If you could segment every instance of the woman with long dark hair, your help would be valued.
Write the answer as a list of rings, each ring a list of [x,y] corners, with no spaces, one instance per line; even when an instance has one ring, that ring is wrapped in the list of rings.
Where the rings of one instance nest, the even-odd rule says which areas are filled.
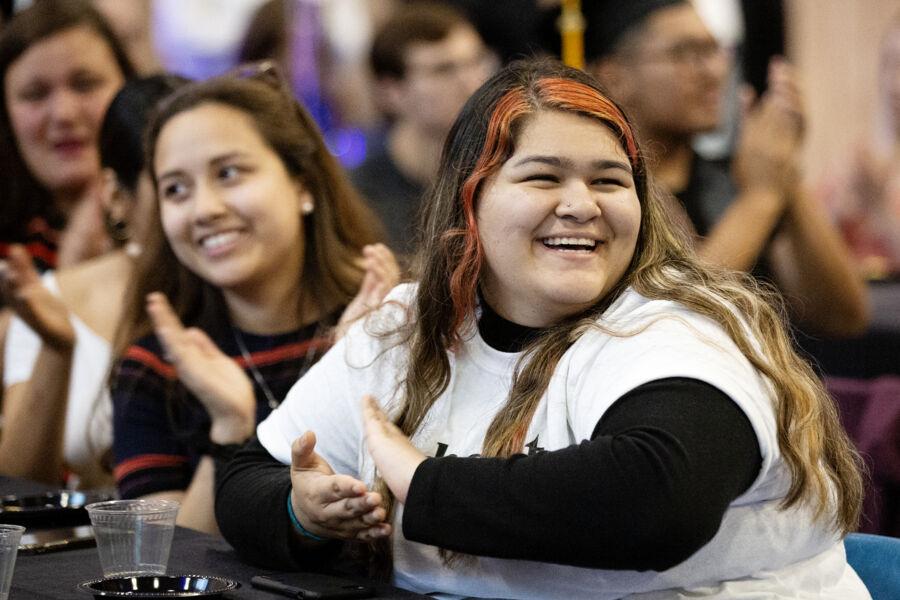
[[[98,134],[107,106],[124,81],[135,74],[119,40],[99,13],[85,0],[42,0],[20,12],[0,31],[0,187],[3,191],[3,201],[0,205],[0,258],[6,257],[10,244],[24,244],[39,270],[76,263],[106,250],[97,190],[100,177]]]
[[[380,300],[398,279],[398,269],[389,250],[378,242],[377,222],[349,183],[307,112],[298,104],[272,66],[263,62],[230,75],[184,86],[161,106],[147,131],[147,158],[157,202],[129,293],[113,351],[117,366],[112,374],[114,475],[122,497],[160,496],[180,500],[179,525],[215,532],[213,513],[214,458],[226,458],[282,400],[290,385],[316,361],[344,326]],[[196,359],[210,359],[194,369]]]
[[[223,535],[249,560],[282,568],[300,564],[348,539],[359,543],[398,586],[445,597],[526,598],[716,597],[777,597],[868,598],[865,588],[846,562],[841,537],[856,526],[862,491],[857,456],[842,430],[834,407],[810,367],[795,352],[772,297],[746,276],[699,263],[670,222],[651,182],[629,120],[588,75],[549,61],[510,65],[476,92],[461,113],[445,145],[438,181],[428,198],[417,283],[396,288],[379,310],[354,327],[290,392],[282,406],[257,428],[258,439],[237,454],[217,487],[217,515]]]

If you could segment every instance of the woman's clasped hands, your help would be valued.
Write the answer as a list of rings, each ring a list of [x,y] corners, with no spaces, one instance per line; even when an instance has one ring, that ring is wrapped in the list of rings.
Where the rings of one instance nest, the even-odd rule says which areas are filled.
[[[308,431],[293,441],[291,448],[291,479],[292,483],[291,502],[294,513],[304,529],[318,537],[335,539],[369,541],[390,535],[392,526],[386,522],[387,512],[383,505],[383,496],[379,493],[370,491],[364,483],[353,477],[336,473],[324,458],[315,452],[316,438],[314,432]]]
[[[291,501],[294,512],[304,529],[317,536],[327,538],[369,541],[390,535],[392,527],[387,521],[388,517],[382,494],[369,490],[365,483],[350,476],[336,474],[328,463],[314,451],[316,440],[314,433],[309,430],[293,442],[291,471],[292,489]],[[362,398],[362,410],[367,447],[378,472],[399,502],[405,503],[412,478],[418,465],[427,459],[387,417],[372,396]]]

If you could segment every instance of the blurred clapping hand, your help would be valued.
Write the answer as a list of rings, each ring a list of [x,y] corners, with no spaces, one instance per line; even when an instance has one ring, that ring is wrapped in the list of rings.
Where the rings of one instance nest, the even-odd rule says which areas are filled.
[[[0,294],[7,306],[37,334],[45,345],[57,351],[70,352],[75,345],[75,332],[70,320],[69,310],[61,299],[50,291],[43,283],[40,276],[34,266],[30,255],[23,245],[14,244],[10,248],[7,260],[0,262]]]

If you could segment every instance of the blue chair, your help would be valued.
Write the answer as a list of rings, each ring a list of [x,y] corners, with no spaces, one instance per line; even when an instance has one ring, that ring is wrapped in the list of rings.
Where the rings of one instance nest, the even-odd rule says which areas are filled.
[[[868,534],[853,533],[848,535],[844,540],[848,562],[858,574],[868,589],[873,600],[900,600],[900,538]]]

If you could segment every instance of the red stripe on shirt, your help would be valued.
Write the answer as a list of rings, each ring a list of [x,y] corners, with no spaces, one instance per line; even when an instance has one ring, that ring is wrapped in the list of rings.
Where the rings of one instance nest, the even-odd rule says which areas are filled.
[[[311,350],[322,350],[327,348],[329,344],[328,340],[324,338],[314,338],[308,340],[278,347],[273,349],[251,353],[250,357],[254,365],[259,367],[289,359],[302,357]],[[243,357],[235,357],[235,359],[242,368],[247,368],[247,363]]]
[[[143,454],[127,459],[118,464],[114,469],[114,476],[117,482],[135,472],[147,469],[155,468],[178,467],[188,462],[188,458],[180,455],[152,454]]]
[[[319,351],[327,349],[331,342],[325,338],[315,338],[278,347],[273,349],[255,352],[250,354],[250,359],[256,367],[261,367],[286,360],[303,357],[311,350]],[[161,376],[171,380],[177,378],[177,373],[175,367],[169,363],[165,362],[156,354],[139,346],[131,346],[126,350],[124,357],[144,364]],[[248,368],[247,361],[242,357],[231,357],[243,368]]]
[[[28,254],[34,259],[40,260],[45,264],[54,267],[57,261],[57,255],[56,251],[44,242],[40,241],[32,241],[19,244],[23,246]],[[9,256],[9,249],[12,244],[4,242],[0,242],[0,256],[5,257]]]
[[[125,351],[124,358],[131,359],[144,364],[163,377],[171,380],[176,378],[177,374],[174,366],[161,360],[156,354],[139,346],[131,346]]]
[[[57,252],[42,242],[30,242],[25,244],[27,252],[33,257],[42,260],[47,264],[53,266],[57,264]]]

